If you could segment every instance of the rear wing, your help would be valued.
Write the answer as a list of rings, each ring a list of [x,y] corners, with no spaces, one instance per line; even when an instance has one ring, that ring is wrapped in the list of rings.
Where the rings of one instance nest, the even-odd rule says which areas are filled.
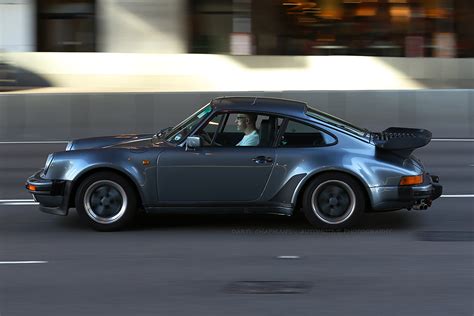
[[[377,148],[385,150],[392,151],[407,157],[417,148],[427,145],[431,140],[432,134],[430,131],[423,129],[406,128],[396,127],[391,127],[379,133],[371,133],[371,139]]]

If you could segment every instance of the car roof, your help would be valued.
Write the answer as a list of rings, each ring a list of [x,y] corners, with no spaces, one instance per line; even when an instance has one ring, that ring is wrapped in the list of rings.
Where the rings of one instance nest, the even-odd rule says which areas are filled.
[[[218,111],[254,111],[279,114],[284,115],[300,117],[306,117],[307,104],[304,102],[286,99],[264,97],[260,97],[220,97],[212,100],[211,105]]]

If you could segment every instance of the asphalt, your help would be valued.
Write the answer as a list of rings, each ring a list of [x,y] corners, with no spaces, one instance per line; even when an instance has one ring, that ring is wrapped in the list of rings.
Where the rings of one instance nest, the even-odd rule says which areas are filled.
[[[474,311],[474,197],[439,198],[428,211],[404,211],[366,215],[358,228],[339,232],[326,232],[313,229],[302,217],[260,216],[176,216],[141,216],[135,225],[126,231],[111,233],[97,233],[81,223],[74,211],[66,218],[40,213],[35,206],[0,206],[0,315],[290,315],[472,315]],[[416,152],[430,172],[439,176],[446,195],[474,195],[474,142],[432,142],[429,146]],[[0,199],[31,199],[23,187],[25,178],[43,165],[48,152],[62,149],[66,144],[0,144]],[[1,264],[12,261],[45,261],[41,263]]]

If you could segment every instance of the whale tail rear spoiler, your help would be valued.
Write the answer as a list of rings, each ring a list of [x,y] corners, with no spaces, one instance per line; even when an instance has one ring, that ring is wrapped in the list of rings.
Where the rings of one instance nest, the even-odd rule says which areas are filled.
[[[371,132],[371,138],[376,147],[383,150],[391,151],[403,156],[408,157],[416,149],[427,145],[431,140],[432,134],[430,131],[423,129],[406,128],[396,127],[391,127],[379,133]]]

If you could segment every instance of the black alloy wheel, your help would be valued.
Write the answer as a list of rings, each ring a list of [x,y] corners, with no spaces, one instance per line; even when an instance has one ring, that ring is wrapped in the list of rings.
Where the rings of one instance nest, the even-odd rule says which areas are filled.
[[[306,189],[303,199],[303,210],[306,217],[313,225],[319,228],[330,229],[338,229],[350,227],[355,223],[365,208],[365,196],[363,190],[357,181],[349,175],[342,173],[330,172],[332,173],[325,173],[313,180]]]
[[[79,216],[95,229],[101,231],[112,231],[121,229],[130,224],[137,212],[137,197],[134,189],[128,180],[121,176],[112,172],[99,172],[91,175],[82,181],[77,190],[75,203]]]

